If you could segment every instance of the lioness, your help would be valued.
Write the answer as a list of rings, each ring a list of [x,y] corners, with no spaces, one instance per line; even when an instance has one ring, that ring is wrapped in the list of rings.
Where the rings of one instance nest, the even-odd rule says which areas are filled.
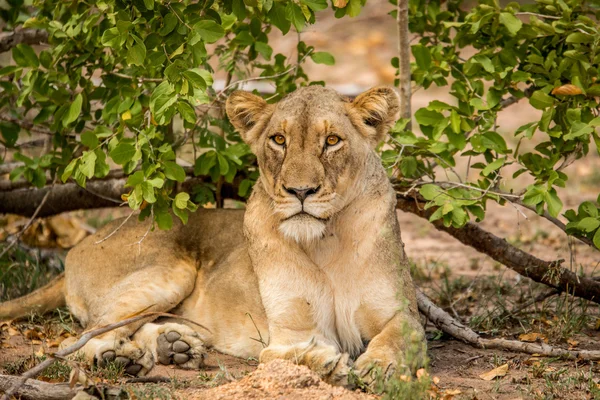
[[[262,363],[279,357],[306,365],[332,384],[346,384],[350,357],[357,374],[366,378],[374,365],[389,373],[402,365],[409,341],[424,345],[424,333],[420,324],[413,286],[395,212],[396,197],[374,148],[395,120],[399,108],[397,95],[391,88],[376,87],[349,101],[334,91],[318,86],[303,87],[273,105],[248,92],[236,91],[227,99],[226,110],[230,120],[257,157],[261,174],[245,210],[201,210],[191,216],[187,225],[178,224],[170,231],[153,231],[141,242],[141,253],[134,244],[146,233],[147,224],[130,221],[115,232],[122,221],[114,221],[73,248],[66,257],[65,274],[37,292],[0,306],[0,317],[14,317],[36,307],[40,312],[64,303],[85,328],[114,323],[141,311],[171,312],[203,325],[206,329],[177,320],[137,322],[90,340],[82,350],[89,361],[123,363],[128,374],[145,375],[156,362],[190,368],[200,368],[207,347],[238,357],[258,357]]]

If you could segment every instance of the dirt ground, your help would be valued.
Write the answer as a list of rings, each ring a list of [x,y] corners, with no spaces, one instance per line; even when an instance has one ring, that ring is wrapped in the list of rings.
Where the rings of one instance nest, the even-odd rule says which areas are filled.
[[[534,333],[533,339],[576,349],[600,349],[599,314],[597,306],[562,296],[553,296],[517,313],[512,312],[525,302],[547,291],[452,238],[416,216],[398,212],[407,253],[414,265],[413,275],[418,285],[438,303],[483,335],[516,339]],[[445,336],[428,324],[429,374],[433,378],[430,394],[447,399],[600,399],[600,368],[594,363],[544,358],[495,350],[476,349]],[[304,368],[284,363],[277,363],[259,367],[256,360],[243,360],[211,352],[202,371],[188,371],[162,366],[155,367],[149,376],[168,377],[170,382],[157,384],[130,384],[123,376],[101,376],[101,381],[135,388],[136,398],[230,399],[365,399],[370,397],[363,393],[345,391],[326,385]],[[356,92],[374,85],[392,83],[395,73],[388,60],[395,55],[395,23],[387,13],[393,8],[386,1],[374,0],[353,20],[338,20],[329,15],[323,16],[300,37],[321,51],[330,51],[336,58],[336,66],[325,67],[308,62],[306,72],[313,80],[323,80],[343,91]],[[526,210],[498,206],[490,203],[482,227],[522,249],[546,260],[565,259],[563,266],[600,277],[598,252],[581,243],[569,239],[551,223]],[[39,318],[0,327],[0,372],[15,374],[28,366],[28,359],[42,357],[73,329],[78,329],[70,320],[54,315],[52,324]],[[565,201],[565,210],[585,201],[595,199],[600,190],[600,158],[592,151],[586,161],[575,163],[567,171],[572,178],[560,194]],[[498,123],[509,142],[516,127],[534,119],[538,113],[524,102],[505,111]],[[447,90],[416,91],[413,98],[413,108],[417,109],[433,99],[448,100]],[[280,37],[274,32],[272,42],[275,51],[293,57],[297,36]],[[96,223],[121,214],[122,210],[73,213],[79,219]],[[481,375],[505,364],[507,373],[486,381]],[[520,189],[529,184],[523,176],[518,180],[508,180],[503,183],[506,188]],[[44,379],[52,381],[68,381],[68,373],[57,369],[55,374]]]

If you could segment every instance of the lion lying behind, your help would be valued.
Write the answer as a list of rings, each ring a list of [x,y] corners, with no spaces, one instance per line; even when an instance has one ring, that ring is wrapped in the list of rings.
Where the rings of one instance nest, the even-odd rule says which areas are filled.
[[[0,305],[0,318],[19,316],[32,309],[46,310],[66,302],[72,314],[87,328],[116,322],[141,311],[171,312],[202,324],[206,329],[177,320],[141,321],[90,340],[82,350],[88,361],[122,363],[131,375],[145,375],[156,363],[175,364],[185,368],[200,368],[208,346],[237,357],[258,357],[262,363],[275,358],[289,359],[310,368],[331,383],[346,384],[350,359],[357,374],[367,380],[374,366],[386,373],[405,366],[407,347],[416,342],[424,352],[424,333],[419,321],[414,291],[395,213],[396,197],[374,148],[397,117],[398,98],[392,89],[380,87],[369,90],[350,102],[331,89],[314,86],[298,89],[273,106],[247,92],[234,92],[227,101],[227,115],[256,155],[261,173],[245,210],[199,210],[186,225],[177,225],[170,231],[153,231],[143,240],[140,253],[134,245],[146,232],[147,224],[130,221],[102,242],[122,221],[114,221],[72,249],[67,256],[64,276],[29,296]]]

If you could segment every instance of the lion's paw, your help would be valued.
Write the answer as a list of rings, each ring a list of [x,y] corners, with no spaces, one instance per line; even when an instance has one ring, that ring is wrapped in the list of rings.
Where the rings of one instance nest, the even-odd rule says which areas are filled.
[[[174,364],[186,369],[197,369],[202,366],[206,355],[204,344],[197,333],[189,327],[181,324],[170,323],[161,326],[157,340],[157,351],[158,361],[162,364]]]
[[[366,385],[370,385],[379,379],[386,380],[395,373],[397,365],[396,361],[386,356],[379,356],[366,352],[359,357],[354,364],[353,370],[360,380]]]
[[[103,367],[111,363],[119,365],[123,367],[125,373],[134,376],[144,376],[154,367],[154,360],[152,354],[139,346],[137,343],[127,340],[121,340],[116,343],[108,343],[98,348],[96,352],[96,359],[99,365]]]

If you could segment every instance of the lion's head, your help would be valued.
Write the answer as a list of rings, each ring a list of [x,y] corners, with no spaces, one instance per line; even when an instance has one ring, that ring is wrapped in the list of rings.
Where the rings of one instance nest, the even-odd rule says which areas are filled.
[[[262,186],[272,200],[274,213],[280,220],[279,229],[284,235],[297,241],[309,241],[321,237],[325,231],[328,221],[364,190],[369,178],[366,174],[365,162],[372,159],[373,149],[383,138],[396,118],[399,107],[398,97],[392,88],[376,87],[358,96],[354,101],[350,101],[333,90],[318,86],[310,86],[299,89],[275,104],[269,104],[260,97],[247,92],[236,91],[228,98],[226,108],[230,120],[257,157],[261,175]]]

